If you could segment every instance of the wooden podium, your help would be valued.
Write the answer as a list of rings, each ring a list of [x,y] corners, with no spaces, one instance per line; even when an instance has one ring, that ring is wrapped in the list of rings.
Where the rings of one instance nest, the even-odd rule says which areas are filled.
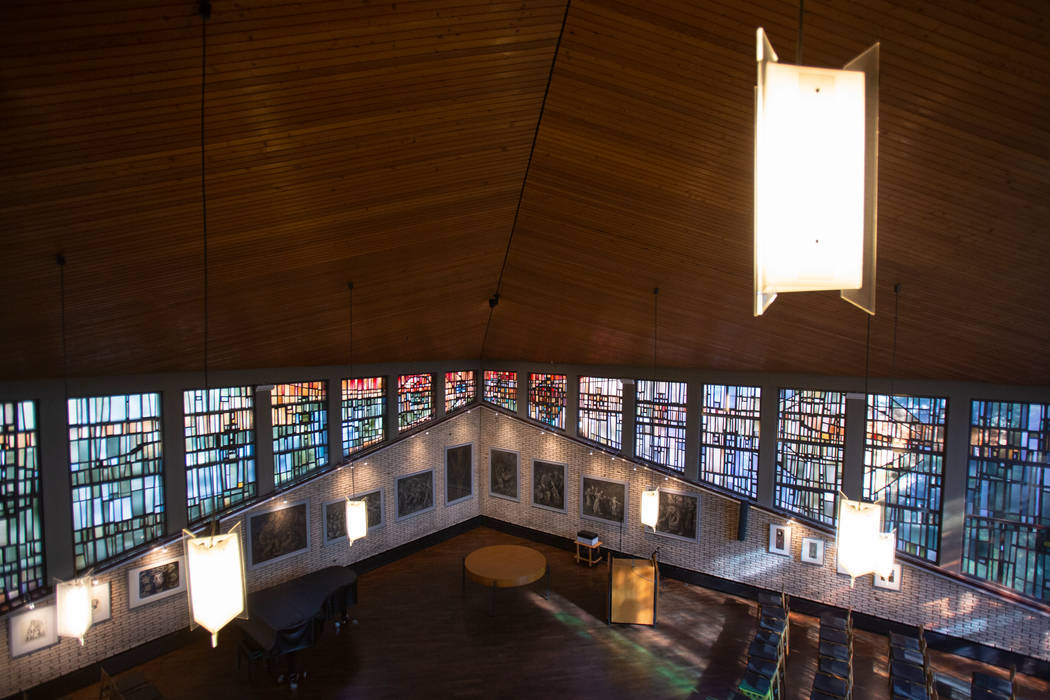
[[[659,574],[655,558],[643,559],[613,557],[610,552],[609,568],[608,623],[644,624],[654,625],[656,620]]]

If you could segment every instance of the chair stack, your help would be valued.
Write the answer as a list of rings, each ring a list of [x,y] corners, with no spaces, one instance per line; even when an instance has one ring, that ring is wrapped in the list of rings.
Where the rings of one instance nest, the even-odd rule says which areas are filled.
[[[820,619],[818,658],[818,666],[811,693],[811,700],[847,700],[852,698],[853,684],[853,634],[851,612],[830,610],[821,614]]]
[[[932,678],[923,631],[920,627],[916,635],[902,633],[890,632],[889,636],[890,652],[889,658],[890,672],[889,676],[891,696],[894,700],[930,700],[936,696],[933,686]]]
[[[973,672],[971,684],[971,700],[1016,700],[1016,692],[1014,682],[1016,669],[1012,668],[1009,678],[1003,678],[999,676],[981,672]]]
[[[758,598],[759,602],[759,621],[758,628],[748,650],[747,664],[744,675],[737,688],[737,696],[754,700],[778,700],[784,696],[784,680],[789,634],[788,609],[786,596],[782,594],[760,593]]]

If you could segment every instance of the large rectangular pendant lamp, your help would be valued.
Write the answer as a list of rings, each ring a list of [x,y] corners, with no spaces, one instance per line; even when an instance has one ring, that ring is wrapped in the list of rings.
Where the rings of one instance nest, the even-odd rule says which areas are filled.
[[[851,576],[851,587],[857,577],[871,573],[875,573],[885,577],[891,574],[894,564],[896,539],[895,531],[882,532],[883,502],[872,503],[850,500],[841,495],[836,540],[838,566]]]
[[[76,638],[83,647],[85,634],[92,625],[92,608],[90,591],[91,585],[88,577],[62,582],[56,582],[57,630],[58,636]]]
[[[184,530],[184,543],[188,574],[190,613],[192,622],[206,628],[211,634],[212,647],[217,646],[218,631],[234,618],[246,616],[246,591],[243,558],[238,524],[226,534],[196,537],[190,532]]]
[[[841,297],[874,315],[875,308],[875,272],[878,134],[878,72],[879,44],[875,44],[840,70],[778,63],[777,56],[761,27],[757,31],[757,63],[754,206],[754,315],[762,315],[780,292],[841,290]]]

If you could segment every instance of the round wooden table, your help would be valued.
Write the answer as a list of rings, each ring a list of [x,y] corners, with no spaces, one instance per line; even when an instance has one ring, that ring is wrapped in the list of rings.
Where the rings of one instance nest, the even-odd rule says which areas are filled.
[[[550,572],[546,558],[538,551],[529,547],[517,545],[494,545],[480,548],[466,556],[463,561],[463,586],[465,591],[466,580],[468,576],[474,582],[492,589],[494,606],[495,589],[526,586],[546,576],[547,580],[547,589],[544,597],[549,599],[550,585]]]

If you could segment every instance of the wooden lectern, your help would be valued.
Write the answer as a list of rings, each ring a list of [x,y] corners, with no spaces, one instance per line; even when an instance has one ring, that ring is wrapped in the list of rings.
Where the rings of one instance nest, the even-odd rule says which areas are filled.
[[[649,559],[644,559],[609,556],[609,563],[608,623],[644,624],[654,625],[656,621],[659,575],[655,555]]]

